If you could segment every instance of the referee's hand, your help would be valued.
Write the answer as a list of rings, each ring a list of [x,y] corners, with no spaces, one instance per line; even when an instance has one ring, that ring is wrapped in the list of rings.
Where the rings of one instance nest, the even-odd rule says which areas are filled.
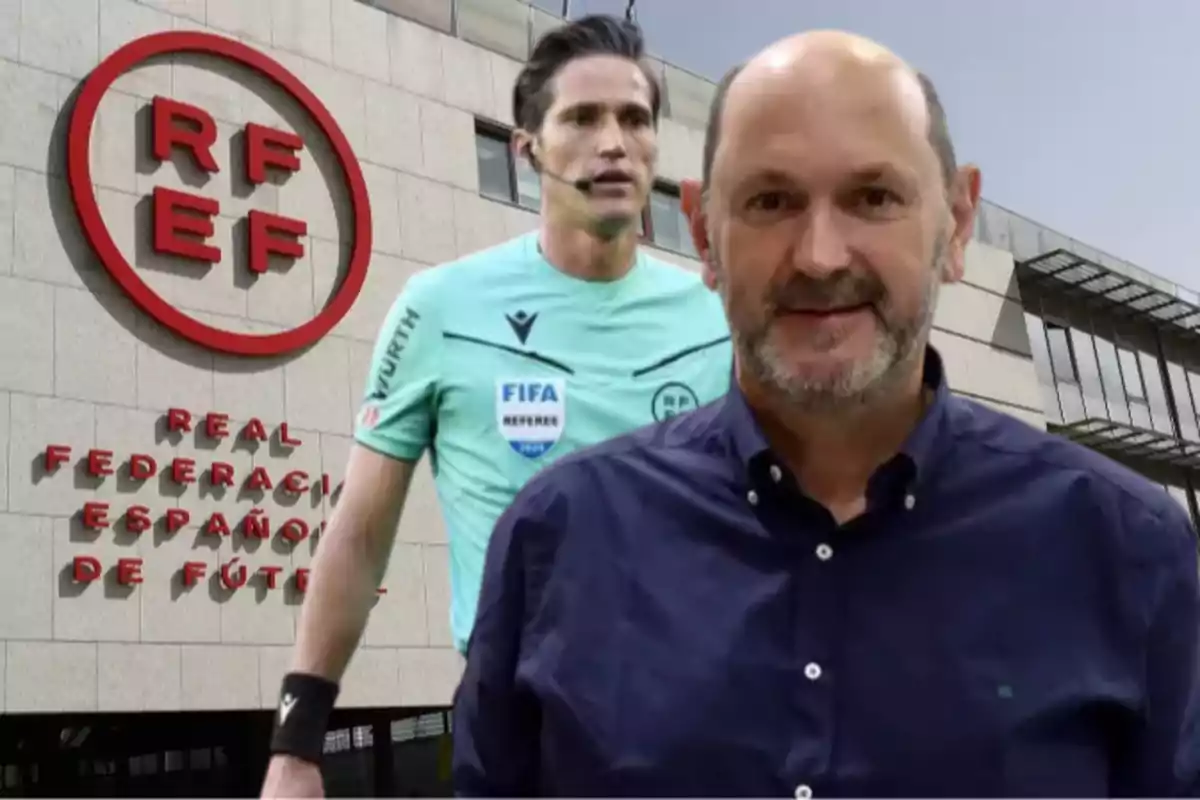
[[[269,798],[324,798],[323,782],[320,768],[313,763],[287,755],[274,755],[270,761],[261,796],[265,800]]]

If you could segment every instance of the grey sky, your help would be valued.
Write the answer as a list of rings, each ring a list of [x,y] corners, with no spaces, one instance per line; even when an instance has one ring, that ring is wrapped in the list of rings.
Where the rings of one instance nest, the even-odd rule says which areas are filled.
[[[1200,186],[1200,103],[1193,88],[1200,73],[1200,3],[1193,0],[865,0],[637,0],[637,13],[654,55],[712,79],[771,40],[791,32],[814,28],[843,28],[881,41],[933,77],[946,104],[960,157],[981,165],[986,198],[1192,289],[1200,289],[1200,200],[1189,193]],[[627,0],[572,0],[572,16],[594,12],[623,13]],[[561,0],[535,0],[537,5],[559,13]]]

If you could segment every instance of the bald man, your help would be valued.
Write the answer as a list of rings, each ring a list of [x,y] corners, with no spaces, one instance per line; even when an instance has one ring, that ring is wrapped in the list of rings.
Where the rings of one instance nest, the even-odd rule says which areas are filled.
[[[942,108],[930,82],[876,43],[832,31],[781,40],[731,75],[720,87],[705,146],[703,185],[689,190],[693,238],[733,330],[736,386],[717,403],[561,460],[532,481],[500,519],[491,542],[472,646],[454,717],[456,789],[463,795],[654,796],[1161,796],[1197,793],[1200,765],[1197,720],[1198,563],[1191,523],[1161,489],[1097,454],[949,393],[945,367],[928,340],[941,285],[960,280],[981,189],[978,169],[957,165]]]

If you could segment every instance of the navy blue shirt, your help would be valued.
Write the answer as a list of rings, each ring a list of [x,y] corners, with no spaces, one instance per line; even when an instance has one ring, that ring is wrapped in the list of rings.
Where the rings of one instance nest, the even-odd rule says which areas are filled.
[[[866,514],[843,526],[804,493],[775,459],[738,391],[717,403],[565,458],[532,480],[499,521],[490,546],[478,613],[454,718],[454,782],[460,795],[925,796],[1075,796],[1196,794],[1200,784],[1197,548],[1191,522],[1164,490],[1102,456],[949,392],[932,348],[925,369],[936,398],[902,451],[871,479]]]

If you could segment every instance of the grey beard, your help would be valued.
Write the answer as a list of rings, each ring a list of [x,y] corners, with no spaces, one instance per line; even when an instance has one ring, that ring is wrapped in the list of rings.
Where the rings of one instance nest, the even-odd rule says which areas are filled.
[[[922,357],[936,307],[942,277],[945,273],[944,241],[938,242],[921,306],[915,316],[898,327],[885,328],[878,346],[867,361],[853,365],[835,377],[811,377],[793,372],[788,365],[788,354],[781,351],[771,338],[769,326],[753,331],[740,331],[731,326],[731,338],[740,368],[775,395],[790,408],[800,412],[821,415],[838,415],[871,405],[896,390],[906,377],[913,362]],[[714,262],[713,269],[718,278],[718,289],[728,309],[727,290],[720,265]]]

